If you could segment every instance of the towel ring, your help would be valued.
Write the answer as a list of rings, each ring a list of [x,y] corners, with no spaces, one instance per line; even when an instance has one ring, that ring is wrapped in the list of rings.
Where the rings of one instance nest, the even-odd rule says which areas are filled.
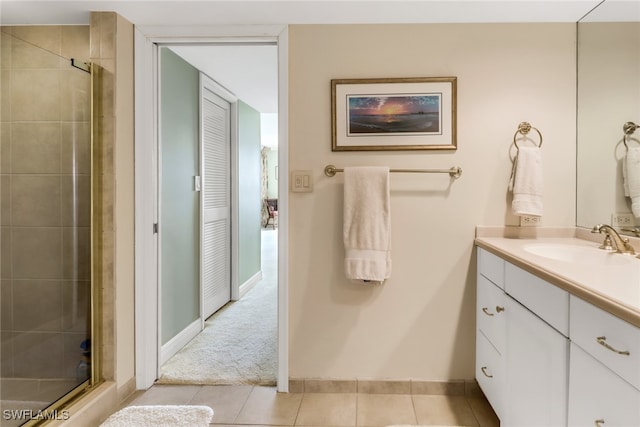
[[[623,134],[624,132],[623,142],[627,151],[628,151],[627,137],[628,137],[634,133],[640,126],[630,121],[626,122],[623,126]]]
[[[517,136],[519,133],[525,136],[533,129],[534,130],[538,133],[540,141],[539,142],[538,147],[541,147],[543,140],[542,134],[541,133],[537,128],[533,127],[530,123],[526,122],[522,122],[518,125],[518,129],[514,135],[513,142],[517,149],[519,149],[519,147],[517,143]]]

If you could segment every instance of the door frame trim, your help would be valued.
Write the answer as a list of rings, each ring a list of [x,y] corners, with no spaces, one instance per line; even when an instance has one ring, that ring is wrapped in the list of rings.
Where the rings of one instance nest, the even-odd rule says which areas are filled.
[[[159,376],[160,360],[158,340],[158,257],[157,234],[153,234],[153,224],[157,222],[157,203],[155,191],[158,164],[156,143],[158,122],[157,63],[157,43],[220,43],[275,42],[278,47],[278,96],[279,170],[278,179],[279,201],[278,262],[278,360],[277,387],[279,392],[288,392],[289,387],[288,350],[288,246],[288,131],[288,26],[239,26],[199,28],[199,33],[194,35],[193,28],[181,27],[152,28],[153,36],[144,35],[144,28],[136,27],[134,35],[135,93],[135,209],[135,333],[136,337],[135,350],[136,389],[148,389]]]

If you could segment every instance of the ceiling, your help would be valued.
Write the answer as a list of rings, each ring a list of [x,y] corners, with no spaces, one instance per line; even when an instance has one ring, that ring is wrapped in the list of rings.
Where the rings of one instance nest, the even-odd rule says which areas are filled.
[[[387,23],[495,23],[518,22],[576,22],[602,0],[361,0],[292,0],[288,1],[268,0],[70,0],[0,0],[0,24],[5,25],[88,25],[90,11],[114,11],[139,27],[183,27],[231,25],[342,24]],[[277,112],[277,46],[222,46],[184,45],[171,47],[175,52],[217,81],[261,113]],[[608,0],[636,4],[640,4],[640,0]]]
[[[86,0],[1,0],[1,22],[5,25],[28,24],[88,24],[89,11],[115,11],[137,25],[204,25],[227,24],[265,24],[380,23],[422,23],[521,22],[575,22],[600,2],[600,0],[291,0],[287,1],[271,0]]]
[[[246,45],[181,45],[172,45],[171,49],[196,68],[206,74],[253,108],[262,113],[277,113],[277,92],[278,82],[277,45]]]

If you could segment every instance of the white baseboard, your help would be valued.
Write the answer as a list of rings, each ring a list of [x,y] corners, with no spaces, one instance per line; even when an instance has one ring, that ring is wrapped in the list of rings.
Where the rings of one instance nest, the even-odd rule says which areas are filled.
[[[240,285],[239,290],[239,294],[240,294],[239,298],[241,298],[259,282],[262,280],[262,271],[258,271],[257,273],[242,284]]]
[[[181,349],[196,336],[201,332],[202,324],[201,319],[197,319],[179,333],[168,342],[162,346],[160,354],[160,366],[161,366]]]

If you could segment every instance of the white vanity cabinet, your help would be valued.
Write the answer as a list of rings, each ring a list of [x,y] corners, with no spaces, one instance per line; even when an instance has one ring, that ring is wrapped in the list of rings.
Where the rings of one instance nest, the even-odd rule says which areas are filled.
[[[507,328],[505,370],[506,381],[505,390],[507,402],[503,410],[502,425],[509,426],[566,426],[567,414],[568,362],[569,348],[568,340],[533,313],[512,298],[507,298],[505,309]]]
[[[571,296],[571,305],[570,330],[572,342],[571,347],[569,403],[569,426],[589,426],[616,427],[640,426],[640,329],[576,297]]]
[[[476,356],[476,379],[504,426],[563,426],[567,424],[567,410],[569,342],[565,335],[568,330],[568,294],[552,285],[478,247],[477,345]]]

